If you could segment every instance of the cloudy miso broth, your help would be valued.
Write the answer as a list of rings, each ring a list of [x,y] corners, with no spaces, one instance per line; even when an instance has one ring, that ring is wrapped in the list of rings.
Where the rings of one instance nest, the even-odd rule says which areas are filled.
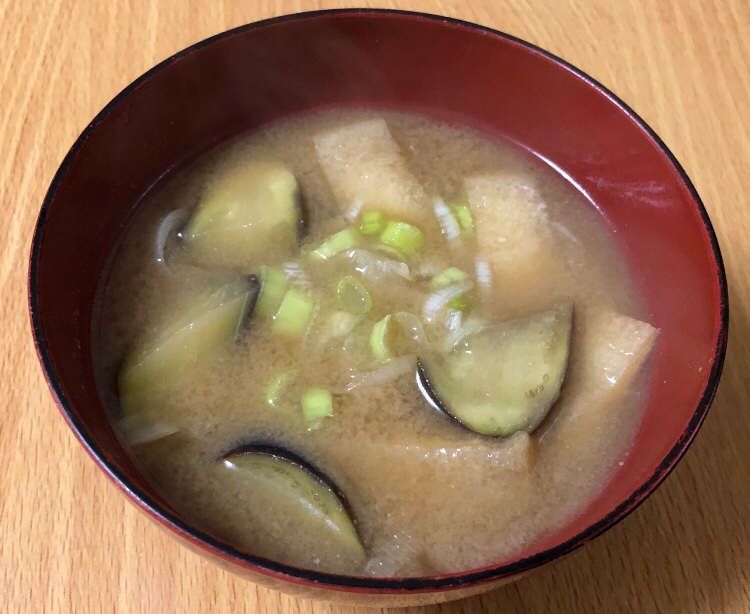
[[[626,454],[638,423],[648,356],[657,334],[640,307],[630,275],[610,229],[597,210],[559,176],[506,142],[416,116],[343,110],[277,122],[227,143],[170,177],[147,198],[123,238],[104,283],[94,345],[101,391],[120,439],[162,497],[195,525],[247,552],[301,567],[355,575],[412,576],[462,571],[506,560],[569,520],[598,494]]]

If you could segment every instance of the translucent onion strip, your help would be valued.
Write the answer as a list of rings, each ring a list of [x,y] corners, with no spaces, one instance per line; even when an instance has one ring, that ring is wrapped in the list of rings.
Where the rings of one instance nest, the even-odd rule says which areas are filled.
[[[347,222],[351,223],[356,220],[360,213],[364,204],[364,201],[360,199],[354,201],[344,214],[344,218]]]
[[[492,273],[490,265],[485,259],[477,258],[475,262],[475,273],[478,286],[486,293],[490,290],[492,283]]]
[[[429,322],[434,322],[437,318],[440,312],[455,298],[469,291],[473,287],[473,283],[469,280],[462,280],[439,289],[428,296],[423,305],[422,314],[423,319]]]
[[[448,241],[454,241],[460,237],[461,233],[461,226],[451,210],[442,199],[436,199],[433,204],[433,209],[442,232]]]
[[[188,220],[188,212],[182,209],[178,209],[166,215],[159,225],[156,232],[154,244],[154,253],[156,261],[161,264],[166,264],[165,255],[166,244],[170,236],[178,227],[183,225]]]
[[[396,380],[405,375],[414,374],[416,366],[416,357],[412,355],[400,357],[392,360],[384,366],[376,370],[368,372],[358,372],[352,373],[350,381],[345,387],[345,392],[350,392],[356,389],[375,386],[379,386]]]
[[[479,332],[489,324],[487,322],[478,318],[468,318],[461,326],[446,337],[442,343],[443,347],[442,348],[444,353],[447,353],[453,350],[466,336]]]
[[[462,325],[462,312],[457,310],[451,310],[448,314],[446,321],[446,328],[451,331],[454,332],[460,329]]]
[[[283,270],[285,275],[294,286],[308,291],[312,286],[312,283],[308,274],[299,262],[295,261],[289,261],[283,265]]]
[[[289,390],[293,385],[298,376],[298,369],[290,369],[275,376],[268,385],[266,391],[266,401],[268,405],[276,409],[290,406]]]
[[[410,279],[410,271],[407,264],[381,256],[367,250],[359,249],[348,250],[345,254],[355,265],[355,269],[365,277],[378,282],[388,275],[396,275],[405,279]]]
[[[421,321],[415,314],[408,312],[398,312],[393,315],[395,322],[400,326],[401,330],[405,337],[420,346],[425,346],[429,343]]]

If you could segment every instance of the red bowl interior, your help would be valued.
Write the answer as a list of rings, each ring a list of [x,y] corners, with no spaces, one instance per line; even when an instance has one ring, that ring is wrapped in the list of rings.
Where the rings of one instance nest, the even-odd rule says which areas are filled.
[[[330,11],[261,22],[209,39],[167,60],[129,86],[101,112],[73,146],[53,180],[41,211],[33,245],[30,278],[30,307],[36,343],[49,383],[71,427],[98,463],[135,502],[205,552],[252,571],[302,584],[317,580],[345,590],[383,591],[443,589],[521,573],[574,549],[613,525],[654,489],[685,451],[705,416],[720,375],[727,334],[727,289],[715,236],[694,188],[666,147],[634,113],[601,86],[557,58],[516,39],[469,24],[417,14],[374,11]],[[628,460],[597,499],[573,521],[506,565],[428,580],[362,580],[301,571],[248,556],[189,527],[140,476],[114,436],[96,392],[90,347],[92,307],[97,286],[112,249],[141,197],[166,171],[212,146],[220,139],[271,120],[331,105],[362,105],[423,113],[468,124],[505,135],[543,157],[574,181],[609,219],[631,267],[653,324],[661,329],[644,418]]]

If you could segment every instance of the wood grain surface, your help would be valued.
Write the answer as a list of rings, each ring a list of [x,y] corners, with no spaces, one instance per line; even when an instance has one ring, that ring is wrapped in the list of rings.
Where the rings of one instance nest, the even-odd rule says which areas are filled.
[[[289,598],[236,578],[184,549],[132,507],[95,466],[60,417],[42,377],[31,340],[26,301],[27,256],[34,223],[46,189],[62,157],[91,118],[123,87],[163,58],[203,38],[244,23],[284,13],[345,6],[342,2],[319,0],[131,0],[113,3],[94,0],[1,0],[0,7],[0,307],[2,335],[0,358],[0,612],[155,613],[183,612],[344,613],[355,609]],[[614,90],[661,135],[691,176],[715,224],[728,269],[732,316],[730,345],[723,380],[716,401],[697,440],[677,470],[641,508],[595,543],[555,566],[504,589],[453,604],[415,609],[424,612],[571,612],[750,613],[750,307],[750,221],[747,214],[750,183],[750,3],[746,0],[406,0],[360,4],[442,13],[489,25],[533,42],[572,62]]]

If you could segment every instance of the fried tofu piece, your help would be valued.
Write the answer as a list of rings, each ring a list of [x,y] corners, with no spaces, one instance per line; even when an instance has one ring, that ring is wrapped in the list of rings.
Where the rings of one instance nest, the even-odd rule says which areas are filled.
[[[573,400],[566,413],[573,418],[583,414],[596,414],[603,411],[621,394],[627,390],[648,356],[660,331],[649,324],[611,311],[600,311],[593,314],[586,327],[579,352],[581,357],[579,364],[581,383],[581,391]]]
[[[318,159],[341,210],[346,211],[358,201],[362,203],[361,211],[380,211],[385,217],[412,222],[420,222],[429,213],[426,196],[423,188],[408,169],[404,158],[384,119],[372,119],[344,126],[315,136],[314,141]]]
[[[537,457],[536,442],[527,432],[518,432],[508,437],[489,440],[471,435],[448,438],[430,434],[398,434],[361,441],[358,445],[370,448],[373,453],[382,456],[384,463],[393,463],[393,471],[397,472],[408,467],[419,473],[424,471],[431,472],[438,468],[463,472],[467,475],[474,471],[482,472],[492,470],[515,473],[531,473],[535,466]],[[463,432],[463,427],[457,426],[458,433]]]
[[[508,172],[471,177],[465,180],[465,187],[471,212],[474,217],[478,252],[489,264],[494,275],[501,278],[511,275],[523,275],[544,266],[553,256],[552,252],[553,244],[547,208],[532,182],[521,175]]]
[[[506,454],[507,465],[509,469],[526,473],[530,473],[535,469],[538,453],[537,446],[535,441],[527,432],[519,431],[508,438],[504,450]]]
[[[589,315],[574,350],[578,356],[577,375],[563,407],[548,431],[556,437],[571,443],[592,437],[608,415],[614,403],[627,391],[649,355],[658,337],[659,330],[645,322],[607,310],[599,310]]]

